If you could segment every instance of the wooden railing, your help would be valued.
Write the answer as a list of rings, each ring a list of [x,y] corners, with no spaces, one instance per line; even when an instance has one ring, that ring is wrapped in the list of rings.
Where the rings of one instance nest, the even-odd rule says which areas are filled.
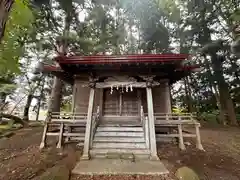
[[[196,117],[193,114],[189,113],[180,113],[182,114],[176,113],[154,113],[154,115],[157,121],[160,120],[179,120],[179,117],[181,117],[181,119],[188,120],[192,120]]]
[[[147,115],[146,117],[143,110],[143,106],[141,106],[141,123],[143,127],[144,131],[144,137],[146,144],[146,146],[149,150],[150,146],[149,133],[149,121]]]
[[[177,129],[177,133],[174,132],[174,130],[172,134],[171,130],[169,134],[158,134],[158,138],[159,136],[164,137],[175,137],[179,138],[179,148],[183,150],[186,150],[184,142],[183,137],[195,137],[196,139],[196,147],[201,150],[204,150],[201,143],[200,133],[199,130],[200,124],[199,122],[195,120],[193,115],[189,113],[181,114],[176,114],[174,113],[170,114],[156,113],[155,116],[155,126],[162,127],[166,127],[175,128]],[[195,134],[185,133],[183,133],[183,126],[195,126]]]
[[[90,141],[90,149],[92,147],[93,141],[94,136],[97,128],[99,124],[100,116],[100,107],[98,105],[97,110],[97,111],[94,115],[93,113],[92,124],[90,138],[91,138]]]
[[[58,121],[65,122],[74,123],[81,122],[86,123],[87,115],[86,113],[76,113],[60,112],[52,112],[51,114],[50,112],[48,118],[50,122],[60,122]]]
[[[83,140],[85,133],[83,132],[72,132],[72,128],[77,127],[84,127],[84,129],[86,125],[87,115],[86,113],[79,113],[59,112],[52,112],[50,113],[49,113],[46,119],[43,133],[42,140],[40,146],[41,149],[45,147],[46,141],[47,136],[58,136],[58,139],[57,148],[61,148],[62,146],[63,139],[64,137],[66,138],[65,141],[67,141],[72,137],[82,138]],[[49,127],[51,127],[54,126],[57,131],[49,131]],[[68,129],[67,130],[67,131],[64,130]]]

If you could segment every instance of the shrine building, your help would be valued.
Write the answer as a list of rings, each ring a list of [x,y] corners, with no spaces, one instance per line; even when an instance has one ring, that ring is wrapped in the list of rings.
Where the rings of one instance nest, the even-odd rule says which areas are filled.
[[[195,120],[193,115],[188,113],[177,114],[172,112],[171,97],[170,87],[176,82],[199,68],[195,65],[187,65],[188,55],[182,54],[151,54],[147,55],[130,55],[108,56],[104,55],[90,56],[61,56],[54,58],[59,66],[42,64],[41,72],[53,74],[64,81],[72,85],[72,112],[68,113],[66,118],[66,112],[49,112],[44,129],[42,140],[40,147],[45,147],[47,136],[58,136],[58,141],[57,148],[63,147],[64,142],[74,140],[83,145],[83,150],[82,159],[101,158],[105,158],[114,154],[118,157],[130,156],[136,158],[143,158],[153,160],[158,160],[157,149],[157,143],[171,142],[176,140],[183,151],[186,148],[184,142],[184,137],[191,137],[196,138],[196,148],[203,150],[201,143],[199,131],[200,124]],[[196,132],[193,134],[184,132],[182,127],[186,125],[194,125]],[[51,131],[52,127],[57,127],[57,131]]]

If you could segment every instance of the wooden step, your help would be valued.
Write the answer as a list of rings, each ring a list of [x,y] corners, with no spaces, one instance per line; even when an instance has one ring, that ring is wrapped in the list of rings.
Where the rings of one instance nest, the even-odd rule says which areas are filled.
[[[138,116],[113,116],[108,115],[104,116],[100,119],[103,121],[108,121],[110,120],[115,121],[113,120],[120,121],[130,121],[128,120],[133,121],[140,121],[140,117]]]
[[[125,143],[144,143],[145,141],[144,137],[132,137],[134,138],[128,137],[95,137],[93,141],[94,143],[97,142],[103,142],[101,143],[108,142],[116,142],[120,143],[118,142]]]
[[[100,122],[99,127],[141,127],[143,126],[139,123],[133,122],[126,122],[128,123],[120,122],[111,122],[107,121],[105,122]]]
[[[111,149],[112,148],[116,149],[120,148],[119,149],[123,148],[134,149],[146,149],[146,144],[144,143],[127,143],[123,142],[125,143],[118,142],[120,143],[116,142],[111,143],[113,142],[100,143],[102,142],[94,142],[92,148],[107,148]]]
[[[111,127],[105,126],[101,126],[97,128],[97,132],[107,132],[105,131],[112,132],[143,132],[143,128],[141,127]]]
[[[99,136],[106,137],[144,137],[144,132],[98,132],[98,130],[95,134],[95,137],[101,137]]]

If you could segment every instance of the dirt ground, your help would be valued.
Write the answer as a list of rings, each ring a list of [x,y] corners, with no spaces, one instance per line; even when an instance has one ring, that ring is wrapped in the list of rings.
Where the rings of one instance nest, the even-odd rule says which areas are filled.
[[[177,144],[158,144],[158,153],[161,160],[169,170],[171,174],[167,177],[135,176],[77,176],[71,175],[71,170],[75,165],[81,153],[81,149],[76,148],[75,144],[66,144],[63,150],[59,150],[55,149],[56,139],[51,139],[48,141],[49,147],[40,153],[39,149],[39,145],[42,133],[42,127],[40,127],[17,130],[15,135],[9,138],[4,138],[0,139],[0,180],[26,180],[30,179],[35,180],[45,180],[46,174],[56,171],[59,176],[58,180],[65,179],[75,180],[80,179],[102,179],[100,180],[109,179],[120,180],[129,179],[129,180],[136,179],[147,180],[154,179],[167,180],[174,179],[174,174],[179,167],[186,166],[191,168],[204,180],[240,180],[240,128],[202,128],[201,131],[203,145],[206,151],[202,152],[195,149],[195,142],[190,139],[185,140],[188,142],[187,151],[179,151]]]

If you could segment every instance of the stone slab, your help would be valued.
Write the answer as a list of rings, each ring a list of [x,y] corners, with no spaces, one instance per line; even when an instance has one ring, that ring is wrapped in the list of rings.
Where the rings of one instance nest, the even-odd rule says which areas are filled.
[[[137,160],[133,162],[131,160],[115,159],[92,159],[88,161],[79,161],[75,167],[72,172],[73,174],[86,175],[159,175],[168,174],[169,172],[161,161],[140,160]]]

